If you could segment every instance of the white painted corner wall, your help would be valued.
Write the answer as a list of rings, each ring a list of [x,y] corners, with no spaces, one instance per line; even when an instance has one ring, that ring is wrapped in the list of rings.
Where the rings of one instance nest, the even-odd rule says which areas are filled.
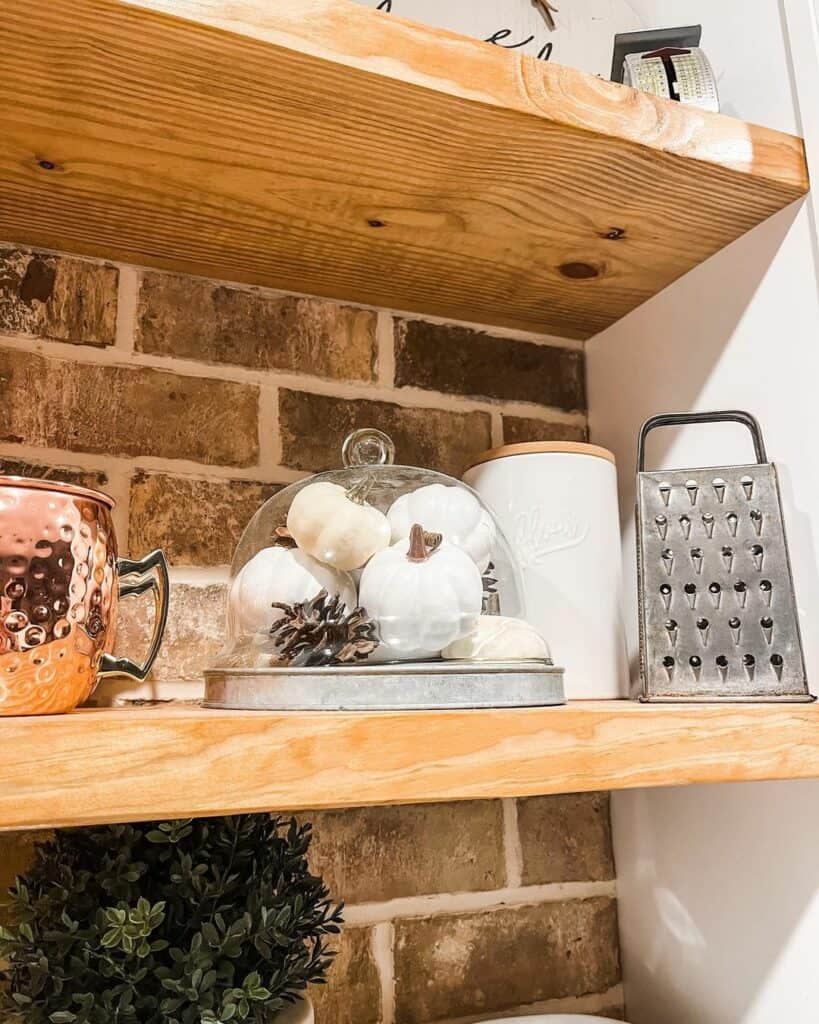
[[[614,794],[614,830],[628,1019],[635,1024],[819,1024],[819,1000],[814,979],[819,958],[819,781],[651,790]],[[819,693],[819,528],[814,527],[819,507],[819,265],[816,228],[819,188],[816,193],[766,223],[587,344],[591,438],[615,450],[619,466],[625,561],[624,617],[630,625],[630,651],[636,656],[636,598],[633,518],[635,445],[638,426],[648,415],[664,411],[737,407],[750,409],[761,421],[769,451],[779,468],[809,672]],[[484,39],[502,25],[510,28],[509,42],[534,37],[521,49],[532,54],[551,39],[554,61],[608,77],[613,34],[637,29],[703,23],[703,45],[716,69],[723,112],[806,137],[809,159],[819,180],[819,53],[813,0],[558,0],[557,31],[549,35],[529,0],[392,0],[392,13]],[[648,452],[655,465],[682,466],[747,460],[753,450],[739,427],[688,429],[656,437]],[[687,211],[679,209],[679,232],[685,236]],[[374,8],[384,0],[358,0]]]
[[[816,967],[819,960],[819,781],[648,790],[614,794],[613,812],[627,1015],[632,1024],[815,1024],[819,1019]],[[814,692],[819,692],[819,313],[816,217],[819,201],[817,193],[777,215],[590,342],[587,346],[591,439],[613,449],[618,459],[624,544],[625,611],[632,659],[636,656],[636,577],[633,519],[635,445],[640,422],[655,412],[744,408],[760,420],[769,454],[779,469],[808,669]],[[650,26],[703,22],[703,44],[716,67],[724,112],[804,135],[815,176],[819,180],[819,58],[814,0],[632,0],[631,5]],[[733,425],[655,432],[648,465],[679,467],[752,460],[749,435]],[[679,210],[680,233],[685,233],[685,210]]]

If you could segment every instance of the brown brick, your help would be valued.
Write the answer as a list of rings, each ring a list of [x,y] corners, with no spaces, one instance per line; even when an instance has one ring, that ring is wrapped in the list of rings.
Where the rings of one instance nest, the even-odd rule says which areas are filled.
[[[381,992],[378,972],[372,951],[372,931],[368,928],[345,928],[336,945],[338,952],[328,974],[326,985],[310,987],[309,994],[316,1010],[316,1024],[377,1024],[381,1019]]]
[[[329,302],[291,296],[279,297],[218,284],[202,279],[167,274],[145,273],[138,303],[136,345],[139,351],[216,363],[235,364],[263,370],[280,370],[310,374],[334,379],[373,380],[376,352],[376,313]]]
[[[148,681],[190,681],[201,683],[203,670],[211,664],[223,643],[226,612],[227,586],[219,584],[198,587],[175,583],[172,588],[167,629],[162,647]],[[141,662],[147,650],[154,620],[152,595],[126,598],[120,602],[116,646],[116,654]]]
[[[257,388],[249,385],[185,376],[152,369],[81,364],[0,348],[0,398],[5,412],[0,433],[0,441],[130,456],[146,455],[190,459],[205,463],[243,466],[253,464],[258,459]]]
[[[35,856],[35,844],[46,841],[52,833],[45,831],[19,831],[17,832],[0,833],[0,905],[4,904],[7,900],[8,889],[13,885],[16,877],[26,872],[33,863]]]
[[[456,916],[397,921],[395,938],[396,1024],[420,1024],[479,1013],[498,1012],[545,1000],[604,992],[620,981],[616,902],[605,897],[586,900],[513,907]]]
[[[284,464],[297,469],[317,471],[341,466],[341,445],[347,434],[357,428],[371,426],[387,432],[396,444],[396,463],[435,469],[458,476],[474,455],[490,447],[490,417],[482,412],[463,413],[438,409],[406,408],[386,402],[363,400],[350,400],[283,389],[280,393],[280,424]]]
[[[40,338],[101,347],[113,344],[115,339],[117,302],[118,270],[111,266],[94,264],[69,257],[29,253],[14,249],[0,250],[0,331],[29,334]]]
[[[554,422],[546,422],[532,418],[507,416],[503,415],[503,424],[504,442],[508,444],[525,442],[550,441],[573,441],[584,442],[588,440],[588,432],[587,427],[583,425]]]
[[[502,887],[505,882],[502,805],[495,800],[443,804],[388,806],[328,811],[306,812],[301,816],[314,823],[314,837],[311,849],[311,865],[315,873],[323,875],[334,897],[349,903],[380,901],[407,896],[445,892],[493,890]]]
[[[108,478],[105,472],[74,467],[56,466],[49,466],[44,464],[0,456],[0,474],[4,475],[25,476],[51,480],[104,491],[108,484]]]
[[[185,477],[139,472],[131,480],[129,537],[129,551],[139,556],[154,548],[162,548],[170,562],[177,565],[208,566],[230,563],[237,543],[246,525],[258,508],[278,489],[277,485],[241,480],[199,480]]]
[[[582,351],[497,337],[459,326],[431,324],[423,321],[397,321],[395,336],[395,381],[397,386],[411,386],[458,394],[479,396],[514,401],[528,401],[569,410],[585,410],[584,357]]]
[[[587,793],[527,798],[518,801],[518,823],[523,859],[522,881],[526,884],[579,881],[603,881],[615,878],[608,793]]]

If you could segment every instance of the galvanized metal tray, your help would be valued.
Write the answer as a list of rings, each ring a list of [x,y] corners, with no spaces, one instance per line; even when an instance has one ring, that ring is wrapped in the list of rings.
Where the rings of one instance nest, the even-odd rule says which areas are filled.
[[[205,707],[216,709],[286,711],[442,710],[449,709],[542,707],[566,704],[562,669],[543,661],[471,662],[443,661],[399,664],[309,668],[279,668],[213,669],[205,671]]]

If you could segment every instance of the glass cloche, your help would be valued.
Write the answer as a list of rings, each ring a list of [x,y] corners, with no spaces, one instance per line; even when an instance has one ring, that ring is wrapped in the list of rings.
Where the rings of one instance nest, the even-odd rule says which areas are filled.
[[[524,620],[522,589],[515,559],[495,519],[476,493],[460,481],[435,471],[393,464],[395,447],[388,436],[374,429],[361,429],[346,438],[341,453],[344,468],[318,474],[280,490],[259,509],[246,528],[233,557],[228,603],[226,644],[206,677],[210,682],[218,673],[268,670],[345,670],[394,665],[403,668],[461,663],[535,662],[551,666],[547,643]]]

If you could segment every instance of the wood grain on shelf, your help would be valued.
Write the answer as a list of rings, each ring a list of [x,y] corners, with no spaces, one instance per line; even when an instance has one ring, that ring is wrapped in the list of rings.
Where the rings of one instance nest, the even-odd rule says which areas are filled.
[[[581,339],[593,335],[807,190],[807,175],[801,139],[719,115],[708,114],[495,46],[415,24],[341,0],[9,0],[0,23],[0,78],[15,85],[0,113],[0,237],[94,256]]]
[[[187,706],[80,711],[64,716],[0,719],[0,827],[4,829],[241,812],[504,797],[666,785],[819,776],[819,707],[813,705],[644,706],[622,701],[590,701],[549,709],[452,712],[303,713],[220,712]]]

